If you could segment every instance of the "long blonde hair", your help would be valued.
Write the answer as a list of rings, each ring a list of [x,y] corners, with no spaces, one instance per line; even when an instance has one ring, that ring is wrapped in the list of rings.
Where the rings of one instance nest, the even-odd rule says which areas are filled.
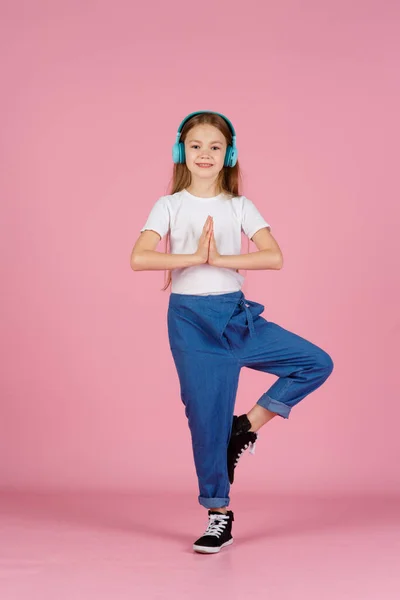
[[[226,140],[227,145],[232,145],[232,133],[226,121],[220,116],[216,114],[208,112],[204,112],[191,117],[183,126],[180,138],[180,142],[184,143],[186,137],[191,129],[197,125],[208,124],[213,126],[220,130]],[[242,176],[240,171],[239,162],[237,161],[234,167],[223,167],[219,173],[216,185],[216,194],[225,193],[229,196],[232,197],[241,195],[239,189]],[[191,173],[186,164],[187,163],[174,163],[172,178],[170,184],[168,195],[176,193],[190,186],[191,182]],[[162,290],[166,291],[172,282],[171,270],[164,271],[164,280],[165,284]],[[170,251],[170,229],[166,235],[165,248],[166,253]]]

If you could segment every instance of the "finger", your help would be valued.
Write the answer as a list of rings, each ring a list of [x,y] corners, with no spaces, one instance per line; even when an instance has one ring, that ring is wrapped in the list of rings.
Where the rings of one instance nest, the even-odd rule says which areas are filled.
[[[210,239],[211,233],[211,227],[210,230],[208,232],[207,231],[203,237],[202,235],[202,242],[204,245],[208,245]]]
[[[200,239],[206,239],[208,235],[209,229],[209,219],[208,217],[203,227],[202,234],[201,232]]]
[[[208,216],[203,226],[203,232],[209,231],[208,230],[210,220],[210,216],[209,218]]]

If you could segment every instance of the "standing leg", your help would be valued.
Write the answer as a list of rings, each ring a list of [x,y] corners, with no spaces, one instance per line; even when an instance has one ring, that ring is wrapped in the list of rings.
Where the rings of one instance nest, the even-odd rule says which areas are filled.
[[[236,396],[240,370],[237,360],[227,355],[183,351],[172,347],[172,352],[180,383],[182,401],[184,405],[192,440],[193,455],[199,486],[198,502],[208,509],[227,507],[230,502],[229,493],[230,485],[228,477],[226,456],[231,430],[232,418]]]

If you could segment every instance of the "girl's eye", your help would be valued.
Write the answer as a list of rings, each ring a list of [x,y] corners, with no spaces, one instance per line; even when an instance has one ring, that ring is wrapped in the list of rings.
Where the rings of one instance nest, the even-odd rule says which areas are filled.
[[[195,148],[199,146],[196,144],[195,144],[191,146],[191,148]],[[221,148],[217,146],[214,146],[212,147],[218,150]]]

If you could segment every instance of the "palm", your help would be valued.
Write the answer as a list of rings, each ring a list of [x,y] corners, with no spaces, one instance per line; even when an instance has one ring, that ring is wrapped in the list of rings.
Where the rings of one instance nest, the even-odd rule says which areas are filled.
[[[212,262],[216,260],[219,255],[214,235],[214,231],[212,227],[211,233],[209,247],[208,261],[211,265],[213,263]]]

